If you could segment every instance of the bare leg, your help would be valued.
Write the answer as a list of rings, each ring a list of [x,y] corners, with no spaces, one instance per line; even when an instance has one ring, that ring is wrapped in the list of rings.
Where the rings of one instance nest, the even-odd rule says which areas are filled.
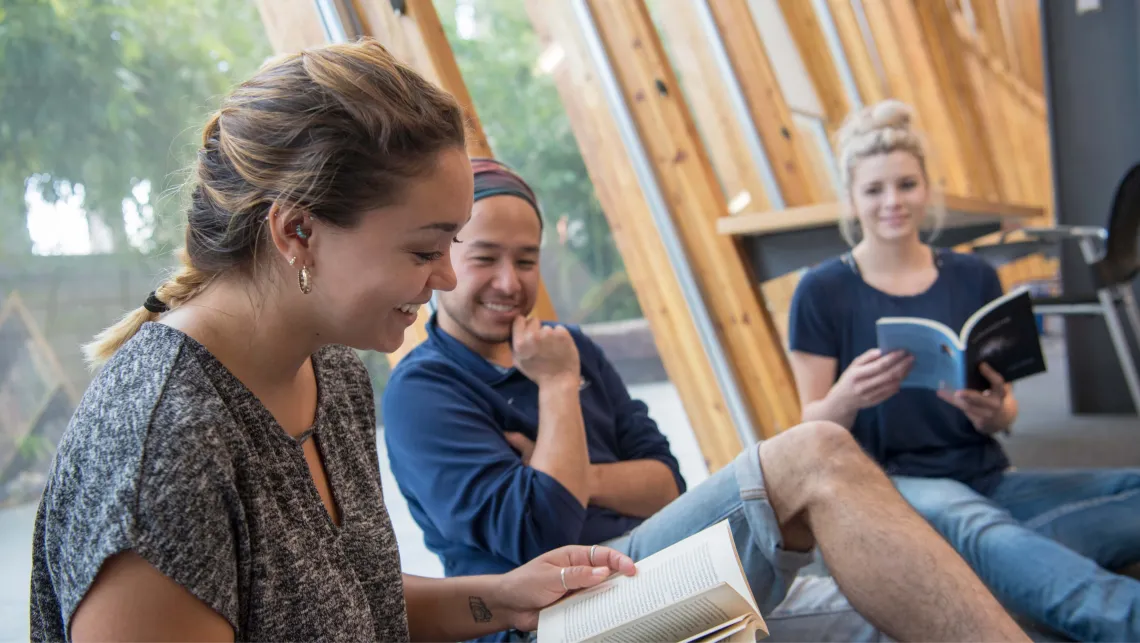
[[[759,455],[768,495],[780,525],[786,548],[807,550],[817,541],[828,567],[851,604],[870,622],[898,641],[1025,641],[1029,640],[964,561],[900,496],[883,472],[865,456],[847,430],[833,423],[815,422],[802,424],[760,444]]]

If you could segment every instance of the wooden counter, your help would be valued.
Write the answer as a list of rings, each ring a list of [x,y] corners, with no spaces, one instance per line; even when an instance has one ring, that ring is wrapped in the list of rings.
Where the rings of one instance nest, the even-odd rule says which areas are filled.
[[[843,206],[836,202],[775,211],[741,214],[719,218],[717,225],[719,234],[739,237],[749,256],[756,279],[763,282],[817,263],[847,250],[847,246],[838,229]],[[953,247],[1001,230],[1011,222],[1019,223],[1043,215],[1043,208],[1015,204],[990,202],[974,198],[945,195],[946,214],[943,229],[933,243],[940,247]]]

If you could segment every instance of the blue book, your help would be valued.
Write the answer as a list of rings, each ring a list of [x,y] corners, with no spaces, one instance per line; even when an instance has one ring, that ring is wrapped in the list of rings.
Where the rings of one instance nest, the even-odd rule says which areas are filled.
[[[933,320],[915,317],[885,317],[878,320],[876,326],[879,347],[883,354],[902,349],[915,357],[913,366],[902,384],[903,388],[947,389],[954,390],[966,389],[985,390],[991,386],[978,367],[983,361],[996,370],[1008,383],[1045,371],[1047,367],[1040,342],[1040,336],[1028,289],[1018,289],[988,303],[973,314],[959,332]]]

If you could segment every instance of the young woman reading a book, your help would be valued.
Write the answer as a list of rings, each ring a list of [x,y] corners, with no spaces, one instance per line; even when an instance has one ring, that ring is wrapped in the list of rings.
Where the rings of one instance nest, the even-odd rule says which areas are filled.
[[[472,171],[464,149],[463,113],[454,99],[415,74],[373,41],[311,49],[273,62],[235,90],[205,127],[192,187],[183,266],[138,308],[88,346],[93,363],[107,361],[85,394],[60,444],[35,523],[30,619],[32,640],[464,640],[506,628],[534,629],[539,610],[573,590],[598,584],[614,572],[633,573],[632,560],[610,549],[567,546],[546,553],[507,573],[440,580],[402,575],[396,541],[381,492],[371,380],[351,348],[393,351],[434,289],[453,289],[456,280],[448,257],[454,235],[469,218],[472,202]]]
[[[808,270],[797,288],[790,311],[790,358],[806,420],[831,420],[849,428],[862,446],[886,469],[905,498],[954,545],[1007,608],[1080,640],[1140,640],[1140,582],[1109,571],[1140,561],[1140,471],[1014,472],[995,434],[1010,430],[1019,409],[1009,385],[990,367],[980,368],[991,386],[986,390],[935,391],[900,387],[913,359],[902,353],[882,354],[877,348],[876,321],[883,317],[922,317],[959,329],[974,312],[1003,293],[996,271],[979,258],[934,247],[923,241],[923,228],[937,231],[941,215],[927,171],[925,147],[913,127],[910,107],[891,99],[852,114],[839,133],[839,157],[848,212],[840,226],[853,250]]]

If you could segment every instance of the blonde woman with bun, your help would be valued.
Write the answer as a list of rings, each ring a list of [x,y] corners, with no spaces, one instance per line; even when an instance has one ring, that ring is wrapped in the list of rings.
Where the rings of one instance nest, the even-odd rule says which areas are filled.
[[[991,384],[987,391],[932,391],[900,387],[913,359],[902,353],[882,354],[876,347],[875,321],[884,316],[926,317],[958,329],[977,308],[1003,294],[996,270],[979,258],[930,246],[923,230],[937,231],[942,212],[927,170],[927,152],[908,105],[890,99],[852,113],[838,133],[839,160],[848,212],[840,227],[852,250],[810,269],[793,296],[789,329],[790,358],[806,420],[828,420],[847,427],[859,443],[886,470],[903,496],[949,540],[1008,609],[1078,640],[1140,640],[1140,582],[1111,572],[1140,560],[1140,472],[1133,470],[1015,472],[995,435],[1011,429],[1019,407],[1010,386],[985,364],[981,370]]]

